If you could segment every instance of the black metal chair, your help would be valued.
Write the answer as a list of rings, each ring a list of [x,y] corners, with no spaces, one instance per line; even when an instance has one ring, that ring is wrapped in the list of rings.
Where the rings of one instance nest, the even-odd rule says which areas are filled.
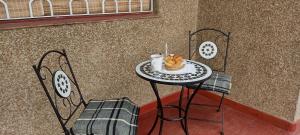
[[[222,96],[219,105],[215,106],[219,113],[220,109],[222,114],[221,121],[216,121],[222,124],[222,128],[220,134],[223,135],[224,133],[224,114],[222,105],[225,94],[229,94],[231,87],[231,76],[226,73],[227,59],[228,55],[228,51],[230,36],[230,32],[227,33],[220,30],[215,29],[211,28],[203,28],[205,29],[200,29],[194,32],[189,31],[189,59],[199,61],[208,65],[213,69],[213,73],[210,79],[204,82],[200,90],[212,91],[217,92],[222,94]],[[190,85],[186,87],[189,89],[196,89],[198,85]],[[203,105],[197,103],[192,103],[192,105]],[[205,106],[212,106],[210,105],[204,105]],[[196,118],[191,118],[194,119]]]
[[[66,135],[73,135],[77,134],[84,135],[88,134],[89,135],[133,135],[137,134],[137,126],[139,110],[139,107],[133,103],[130,99],[126,97],[114,99],[102,100],[91,100],[88,102],[85,101],[82,95],[78,84],[71,66],[65,51],[52,50],[45,53],[41,58],[37,65],[33,65],[34,70],[46,94],[63,130]],[[79,118],[75,119],[75,116],[80,113]]]

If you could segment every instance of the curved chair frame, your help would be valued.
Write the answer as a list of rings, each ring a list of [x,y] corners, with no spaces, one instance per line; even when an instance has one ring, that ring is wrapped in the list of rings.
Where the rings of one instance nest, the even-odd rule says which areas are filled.
[[[191,44],[192,37],[197,35],[198,33],[210,31],[218,33],[220,35],[224,36],[226,40],[226,45],[225,56],[223,65],[223,69],[221,70],[214,70],[217,71],[223,72],[225,73],[226,72],[227,60],[228,54],[228,50],[230,38],[230,32],[226,33],[220,30],[219,30],[212,28],[202,28],[204,29],[200,29],[194,32],[189,31],[189,60],[191,60],[193,55],[195,52],[192,53],[191,50],[192,45]],[[219,36],[218,36],[214,39],[216,40],[221,37]]]
[[[193,56],[196,52],[196,51],[191,51],[192,46],[191,42],[193,37],[197,35],[198,33],[205,32],[215,32],[218,36],[217,35],[214,42],[216,43],[219,38],[221,37],[225,38],[226,42],[225,54],[224,59],[223,66],[221,70],[219,69],[212,69],[215,71],[221,72],[225,73],[226,71],[227,61],[228,55],[228,51],[230,36],[230,32],[227,33],[220,30],[219,30],[212,28],[202,28],[204,29],[200,29],[194,32],[189,31],[189,60],[191,60]],[[204,104],[192,103],[192,105],[206,106],[211,107],[217,107],[217,112],[221,111],[221,121],[212,121],[215,122],[222,124],[222,126],[220,134],[223,135],[224,135],[224,117],[223,106],[222,106],[225,94],[226,93],[222,93],[222,96],[219,105],[215,106],[216,105],[208,105]],[[200,119],[195,118],[191,118],[191,119],[198,120]],[[198,49],[197,44],[196,46],[196,50]],[[188,89],[188,96],[189,94],[189,87]],[[189,96],[186,97],[189,99]],[[212,59],[214,59],[213,57]],[[210,119],[209,121],[211,121]]]
[[[69,121],[79,108],[79,107],[83,105],[85,109],[87,105],[86,101],[84,100],[82,95],[78,84],[71,66],[67,56],[65,50],[59,51],[55,50],[51,50],[51,51],[46,52],[41,58],[37,65],[33,65],[33,68],[44,90],[59,121],[64,131],[65,135],[68,135],[73,134],[72,128],[67,128],[67,124]],[[66,74],[70,80],[70,82],[76,87],[71,89],[73,90],[72,91],[70,96],[65,98],[58,95],[56,91],[51,87],[47,87],[46,81],[48,81],[52,82],[52,78],[54,75],[55,71],[60,70],[64,71],[63,66],[66,66],[71,75]],[[54,69],[48,66],[44,65],[43,65],[46,58],[48,58],[50,54],[57,55],[59,68]],[[66,109],[64,110],[69,110],[68,115],[66,116],[62,116],[64,115],[60,112],[62,108],[61,109],[59,105],[59,101],[62,101],[62,103]],[[74,98],[76,95],[74,94],[78,94],[79,96],[76,103]],[[46,73],[51,75],[50,77],[46,76]],[[55,91],[51,91],[50,89],[54,90]],[[64,57],[64,62],[63,60]]]

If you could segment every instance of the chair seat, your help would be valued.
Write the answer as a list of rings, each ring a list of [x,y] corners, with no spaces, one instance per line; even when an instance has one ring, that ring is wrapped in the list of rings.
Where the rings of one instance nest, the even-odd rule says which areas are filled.
[[[217,72],[213,72],[211,78],[206,81],[202,84],[201,89],[203,90],[214,91],[222,93],[228,94],[230,93],[231,85],[231,76],[224,73]],[[194,85],[189,85],[186,87],[193,89],[197,89],[198,85],[199,84],[192,84]]]
[[[136,105],[126,97],[118,99],[104,100],[96,101],[98,100],[93,100],[89,102],[85,110],[81,113],[79,118],[76,121],[73,130],[75,134],[86,135],[92,134],[97,135],[133,135],[137,134],[137,125],[138,119],[139,107]]]

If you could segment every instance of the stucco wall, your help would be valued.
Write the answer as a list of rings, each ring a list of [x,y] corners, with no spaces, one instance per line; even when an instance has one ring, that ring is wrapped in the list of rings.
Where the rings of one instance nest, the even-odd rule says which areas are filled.
[[[287,1],[281,0],[260,0],[256,1],[248,0],[228,0],[224,1],[216,0],[202,0],[199,2],[198,23],[197,28],[209,27],[213,27],[232,32],[230,45],[228,71],[233,77],[233,85],[231,94],[229,97],[234,100],[285,119],[293,121],[295,113],[297,100],[300,86],[300,31],[300,0],[291,0]]]
[[[0,134],[60,134],[62,131],[47,99],[31,67],[44,52],[51,49],[66,49],[85,99],[97,99],[128,96],[137,103],[141,105],[155,99],[149,84],[136,76],[134,72],[135,65],[144,60],[148,59],[150,54],[162,51],[167,41],[173,53],[186,54],[187,36],[188,30],[195,30],[195,27],[214,27],[232,32],[232,37],[229,58],[228,71],[233,77],[233,88],[229,98],[258,109],[292,121],[294,118],[300,85],[300,53],[299,43],[300,19],[300,4],[298,0],[284,1],[268,1],[232,0],[227,1],[211,0],[195,0],[182,1],[176,0],[159,0],[159,13],[157,18],[81,24],[20,29],[0,32],[0,84],[1,88],[0,101]],[[164,95],[179,89],[175,87],[159,87],[165,89],[159,92]],[[115,73],[122,70],[120,74]]]
[[[141,105],[151,101],[155,99],[149,83],[139,78],[135,75],[135,66],[140,62],[149,59],[149,55],[154,53],[163,52],[164,45],[167,41],[172,52],[182,54],[187,53],[187,49],[184,51],[188,41],[187,36],[189,30],[195,30],[198,4],[197,0],[182,1],[176,0],[158,0],[159,8],[158,17],[154,18],[135,20],[129,20],[81,24],[31,28],[2,31],[0,33],[0,84],[1,88],[0,101],[0,134],[32,134],[36,135],[55,134],[61,134],[62,131],[54,113],[35,75],[31,65],[36,63],[43,53],[51,49],[66,49],[83,94],[86,99],[100,99],[124,96],[128,96],[135,102]],[[178,89],[177,87],[161,87],[161,95],[165,95]]]

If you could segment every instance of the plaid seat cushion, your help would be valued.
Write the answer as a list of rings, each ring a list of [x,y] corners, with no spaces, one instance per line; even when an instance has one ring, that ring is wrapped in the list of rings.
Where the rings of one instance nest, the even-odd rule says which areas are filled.
[[[77,119],[73,128],[74,133],[78,135],[92,135],[90,134],[97,135],[133,135],[137,134],[137,123],[138,119],[139,107],[136,105],[126,97],[125,98],[97,101],[90,101],[87,106],[85,110],[81,113],[80,117]]]
[[[228,94],[230,93],[231,85],[231,79],[232,77],[226,74],[218,72],[213,72],[211,78],[204,82],[202,86],[201,85],[201,89],[212,91],[220,92],[223,93]],[[187,87],[192,89],[196,89],[198,85],[199,84],[194,84],[192,85],[188,85]]]

